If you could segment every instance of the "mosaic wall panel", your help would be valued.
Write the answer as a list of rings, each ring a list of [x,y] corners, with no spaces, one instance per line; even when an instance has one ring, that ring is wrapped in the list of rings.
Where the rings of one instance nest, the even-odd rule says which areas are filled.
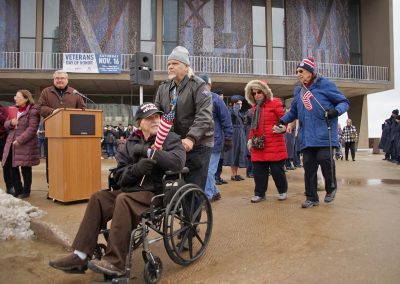
[[[322,0],[318,1],[312,0],[286,0],[287,53],[287,60],[291,60],[298,61],[309,55],[314,56],[318,62],[349,64],[350,60],[348,10],[348,0]]]
[[[134,53],[139,50],[140,44],[140,0],[60,0],[60,32],[61,52],[82,52],[105,53],[115,54]]]
[[[18,51],[19,27],[18,16],[19,12],[19,8],[18,1],[10,0],[0,0],[0,51],[12,52],[13,51]]]
[[[246,0],[179,0],[179,21],[179,44],[187,47],[190,53],[194,55],[230,57],[239,58],[252,58],[252,23],[251,19],[252,9],[252,0]]]

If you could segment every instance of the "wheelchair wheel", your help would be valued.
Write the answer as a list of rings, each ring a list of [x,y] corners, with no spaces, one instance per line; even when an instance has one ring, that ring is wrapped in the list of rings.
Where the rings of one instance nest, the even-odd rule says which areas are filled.
[[[164,243],[167,253],[174,262],[180,265],[189,265],[204,254],[211,237],[212,227],[212,211],[210,203],[206,195],[197,185],[191,184],[186,184],[177,191],[168,205],[165,212],[163,232]]]
[[[159,257],[155,256],[154,259],[154,264],[152,260],[146,261],[144,267],[144,278],[146,283],[149,284],[157,283],[160,280],[163,268],[161,260]]]

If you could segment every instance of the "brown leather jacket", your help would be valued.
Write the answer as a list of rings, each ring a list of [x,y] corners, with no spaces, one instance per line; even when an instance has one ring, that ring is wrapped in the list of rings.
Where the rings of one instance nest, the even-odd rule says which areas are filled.
[[[85,109],[86,105],[82,97],[74,93],[75,89],[68,87],[62,98],[57,92],[54,86],[52,86],[44,89],[41,94],[38,103],[40,110],[40,115],[45,118],[52,114],[53,110],[60,108],[66,108]]]

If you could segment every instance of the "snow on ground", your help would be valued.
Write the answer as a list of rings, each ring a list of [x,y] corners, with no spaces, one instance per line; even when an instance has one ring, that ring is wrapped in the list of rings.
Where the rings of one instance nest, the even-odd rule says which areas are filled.
[[[34,232],[30,228],[30,222],[32,218],[37,218],[43,216],[44,212],[38,208],[31,205],[30,203],[14,197],[11,195],[6,193],[0,188],[0,240],[19,240],[30,239],[34,238]]]

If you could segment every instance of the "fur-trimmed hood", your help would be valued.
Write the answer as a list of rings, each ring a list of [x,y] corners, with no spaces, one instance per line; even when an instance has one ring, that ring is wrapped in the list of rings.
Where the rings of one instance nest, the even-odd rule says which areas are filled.
[[[245,97],[248,103],[252,105],[253,105],[257,104],[252,94],[253,90],[261,90],[265,95],[267,99],[272,100],[273,98],[273,94],[271,90],[265,81],[259,80],[253,80],[248,83],[247,84],[245,88]]]

